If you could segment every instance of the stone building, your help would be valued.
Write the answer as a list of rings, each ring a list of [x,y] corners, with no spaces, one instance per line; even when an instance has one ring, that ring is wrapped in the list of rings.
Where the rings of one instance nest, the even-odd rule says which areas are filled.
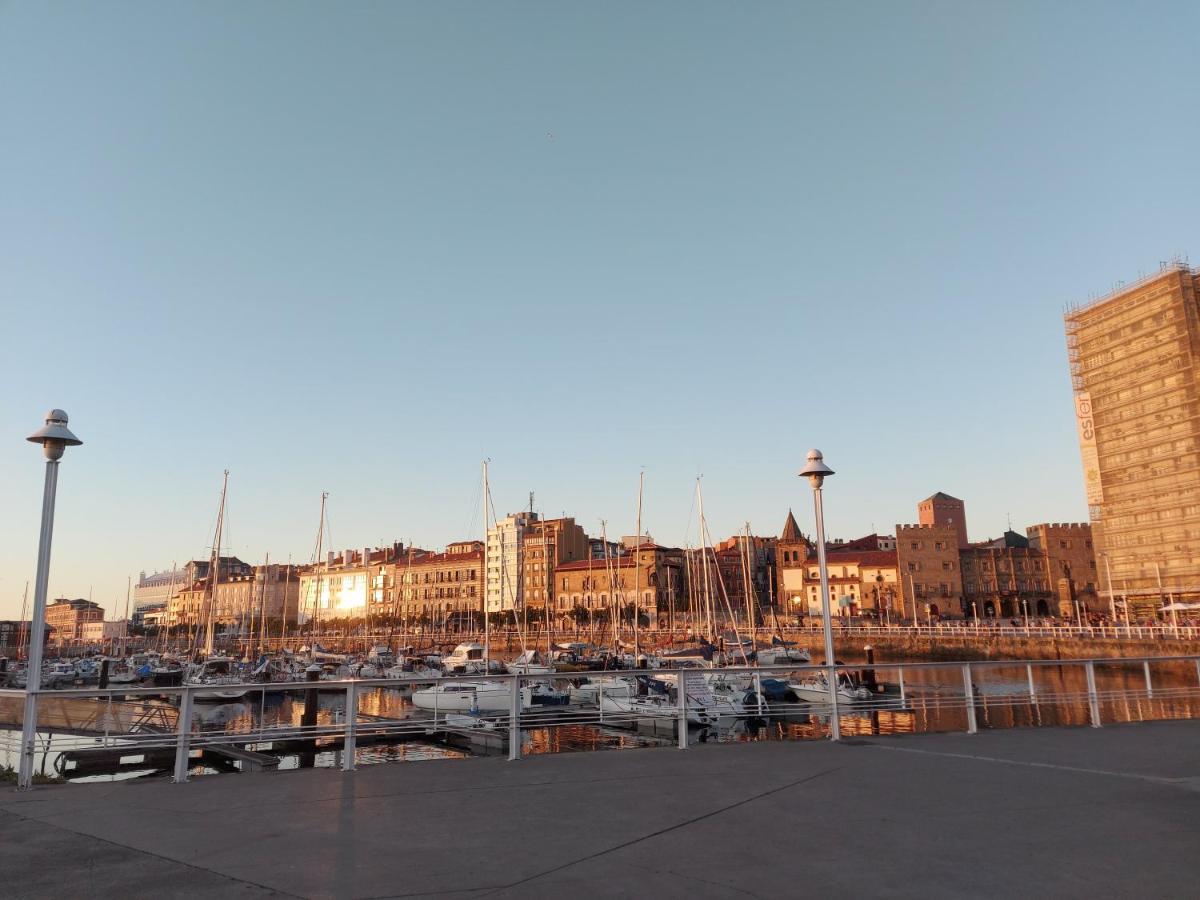
[[[46,607],[45,616],[46,624],[53,629],[51,641],[58,645],[81,643],[84,625],[91,622],[104,622],[104,610],[97,604],[89,600],[60,598],[55,600]]]
[[[598,621],[608,621],[614,608],[623,612],[637,601],[640,609],[653,623],[668,624],[673,614],[679,610],[687,582],[683,550],[647,543],[622,556],[599,559],[588,558],[559,565],[555,573],[556,589],[555,606],[559,627],[567,627],[577,616]]]
[[[973,544],[960,552],[963,588],[963,614],[973,618],[1022,618],[1026,616],[1058,615],[1057,603],[1052,607],[1053,596],[1044,552],[1030,546],[1026,537],[1007,530],[1000,539]]]
[[[788,616],[802,616],[808,614],[807,592],[805,582],[805,567],[810,554],[815,557],[815,547],[800,530],[793,514],[790,509],[785,524],[776,544],[775,555],[775,587],[776,603],[780,612]]]
[[[330,551],[322,563],[304,568],[300,574],[299,599],[299,621],[375,618],[390,612],[388,576],[396,562],[403,559],[408,552],[402,543],[397,542],[388,547],[376,548],[365,547],[361,550]]]
[[[1026,532],[1030,547],[1040,551],[1044,557],[1043,563],[1058,615],[1068,619],[1081,619],[1089,613],[1108,611],[1107,599],[1101,599],[1098,572],[1090,525],[1077,523],[1045,523],[1027,527]]]
[[[899,618],[902,614],[904,592],[900,583],[896,551],[827,547],[827,566],[829,579],[831,614],[835,616],[852,617],[866,614],[880,618]],[[818,559],[814,552],[802,566],[804,614],[816,617],[822,616]]]
[[[896,529],[896,545],[898,576],[909,589],[902,592],[905,599],[905,617],[922,619],[928,616],[963,616],[963,587],[959,556],[959,540],[961,532],[958,523],[940,524],[910,525],[897,524]]]
[[[1135,615],[1152,613],[1167,592],[1181,600],[1200,601],[1200,272],[1177,262],[1163,267],[1156,273],[1066,314],[1065,319],[1068,351],[1086,493],[1097,560],[1103,571],[1106,556],[1115,590],[1128,596]]]
[[[968,547],[968,539],[965,510],[965,505],[963,501],[942,492],[938,492],[918,503],[918,523],[922,525],[951,526],[956,530],[958,548]]]

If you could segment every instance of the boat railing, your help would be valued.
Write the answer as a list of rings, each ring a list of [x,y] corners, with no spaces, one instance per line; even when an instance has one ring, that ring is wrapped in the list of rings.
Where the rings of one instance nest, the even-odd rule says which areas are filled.
[[[1003,727],[998,710],[1026,709],[1023,721],[1086,725],[1097,728],[1116,721],[1200,716],[1200,655],[1155,655],[1115,658],[858,663],[832,666],[817,663],[711,668],[673,668],[519,674],[457,675],[421,680],[362,678],[207,686],[76,688],[35,691],[0,689],[0,749],[14,766],[21,752],[45,760],[57,752],[83,757],[103,751],[116,760],[146,757],[147,768],[168,769],[177,783],[212,765],[212,756],[244,761],[272,754],[329,753],[343,770],[353,771],[366,743],[438,740],[469,751],[504,753],[511,759],[558,750],[562,734],[611,736],[626,728],[654,743],[686,748],[726,720],[743,723],[769,721],[798,736],[840,739],[845,735]],[[491,682],[494,700],[483,710],[442,707],[441,691],[431,692],[422,707],[378,703],[379,691],[410,689]],[[287,719],[268,720],[268,698],[279,693],[301,698]],[[27,708],[38,718],[33,744],[20,747],[21,716]],[[804,700],[780,682],[803,688],[810,677],[829,693],[825,698],[810,683]],[[623,740],[578,739],[574,749],[622,744]],[[214,696],[243,692],[245,696],[213,705]],[[847,698],[844,674],[856,689]]]

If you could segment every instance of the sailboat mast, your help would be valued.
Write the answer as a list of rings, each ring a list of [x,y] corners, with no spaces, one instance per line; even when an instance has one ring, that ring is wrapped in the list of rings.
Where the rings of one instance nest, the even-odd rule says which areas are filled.
[[[322,492],[321,497],[318,533],[314,561],[317,576],[314,587],[313,610],[313,620],[311,630],[311,644],[315,645],[319,636],[320,618],[320,609],[322,578],[321,558],[323,550],[323,539],[325,531],[325,511],[328,492]]]
[[[25,642],[27,637],[26,633],[25,616],[27,607],[29,583],[27,579],[25,586],[22,603],[18,642],[17,647],[17,655],[18,659],[23,658],[24,648]]]
[[[618,654],[618,634],[619,608],[617,604],[616,593],[606,528],[606,520],[601,520],[604,555],[610,599],[610,623],[612,628],[613,650],[614,654]]]
[[[131,576],[127,576],[127,590],[124,617],[125,624],[123,630],[121,644],[122,650],[120,655],[124,658],[127,654],[127,646],[129,623],[130,597],[131,587]]]
[[[702,490],[699,476],[696,481],[697,498],[699,514],[700,548],[700,557],[702,586],[704,597],[704,607],[707,619],[707,624],[710,640],[715,637],[715,629],[713,619],[713,609],[706,551],[706,522],[704,514]]]
[[[228,476],[229,472],[225,470],[223,474],[223,485],[208,578],[207,619],[204,651],[206,657],[212,656],[214,639],[216,590],[219,579],[220,554],[227,493]]]
[[[266,606],[267,584],[270,577],[270,573],[269,552],[265,554],[263,570],[263,580],[260,592],[259,613],[260,622],[259,625],[259,648],[260,652],[264,650],[267,638],[266,613]]]
[[[485,669],[489,666],[490,652],[490,612],[488,608],[488,554],[487,550],[489,507],[490,503],[490,492],[488,476],[488,463],[486,459],[482,463],[482,475],[483,483],[482,490],[484,551],[483,592],[484,630],[484,661]],[[501,581],[501,596],[503,593],[503,585]]]
[[[641,525],[644,479],[644,470],[639,475],[639,484],[637,506],[634,557],[634,608],[633,619],[634,659],[636,664],[640,654],[639,627],[640,611],[640,579],[641,557]]]

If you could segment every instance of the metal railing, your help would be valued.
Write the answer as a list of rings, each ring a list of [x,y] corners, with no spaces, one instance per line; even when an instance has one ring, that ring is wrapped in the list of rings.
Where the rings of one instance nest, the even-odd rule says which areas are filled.
[[[578,725],[596,729],[638,729],[684,749],[722,719],[755,720],[800,718],[815,725],[817,735],[837,738],[841,727],[873,716],[917,712],[925,716],[953,713],[953,728],[975,734],[991,707],[1069,707],[1086,710],[1086,723],[1099,729],[1104,723],[1104,711],[1117,704],[1185,701],[1184,717],[1200,716],[1200,655],[1062,660],[942,662],[878,662],[830,667],[820,665],[624,670],[521,675],[456,675],[427,680],[351,679],[209,686],[85,688],[33,692],[39,737],[18,753],[48,755],[51,735],[80,756],[105,752],[112,758],[169,760],[174,782],[185,782],[196,763],[214,754],[241,766],[278,758],[266,753],[341,753],[340,768],[354,771],[360,746],[366,743],[441,740],[462,748],[505,753],[511,761],[524,756],[524,737]],[[503,687],[488,692],[502,698],[502,707],[473,712],[438,703],[455,692],[432,692],[433,709],[395,703],[403,715],[364,712],[361,700],[379,689],[405,691],[477,683],[483,680]],[[816,675],[838,684],[844,674],[876,687],[867,699],[839,698],[837,702],[768,698],[769,679],[799,684]],[[217,692],[239,693],[247,710],[258,704],[260,714],[232,727],[206,727],[201,706]],[[299,720],[267,722],[267,697],[273,693],[305,697]],[[0,709],[21,708],[26,692],[0,689]],[[552,688],[549,706],[531,703],[530,689],[549,684]],[[1056,668],[1058,684],[1041,684],[1035,675]],[[660,693],[640,694],[639,678],[651,680]],[[1169,677],[1154,678],[1154,668],[1173,667]],[[554,752],[549,742],[529,752]],[[321,705],[320,695],[332,695],[334,703]],[[19,734],[20,721],[4,723]],[[1013,669],[1000,681],[988,677]]]

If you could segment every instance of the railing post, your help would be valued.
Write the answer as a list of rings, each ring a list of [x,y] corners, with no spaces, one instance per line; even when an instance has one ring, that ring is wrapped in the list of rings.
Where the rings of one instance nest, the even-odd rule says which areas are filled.
[[[684,750],[688,749],[687,691],[685,669],[681,668],[678,672],[677,691],[677,719],[678,749]]]
[[[898,671],[898,678],[900,697],[901,708],[903,709],[906,705],[905,669],[902,666]],[[1200,677],[1200,663],[1198,663],[1198,677]]]
[[[343,749],[342,770],[346,772],[354,771],[356,766],[357,707],[357,684],[352,681],[347,685],[345,700],[345,713],[346,717]]]
[[[173,779],[174,783],[185,783],[188,779],[189,757],[189,744],[193,707],[193,700],[191,688],[185,685],[180,696],[180,709],[177,721],[177,743],[174,774]]]
[[[32,787],[34,764],[34,757],[36,752],[38,705],[39,690],[31,690],[27,688],[24,701],[24,717],[22,721],[22,735],[28,734],[28,740],[22,740],[21,754],[18,766],[18,790],[28,790]],[[32,679],[31,675],[27,671],[27,679]],[[31,723],[33,727],[25,727]]]
[[[967,733],[972,734],[977,733],[977,727],[974,692],[971,674],[971,668],[969,663],[962,666],[962,675],[966,702],[967,724]]]
[[[1085,663],[1088,694],[1089,709],[1091,724],[1092,727],[1097,728],[1101,727],[1101,721],[1098,694],[1096,686],[1094,662],[1090,660]]]
[[[1032,704],[1037,705],[1037,699],[1033,671],[1033,667],[1031,664],[1027,664],[1027,680],[1030,698]]]
[[[515,674],[511,676],[511,690],[508,733],[509,740],[508,761],[514,761],[519,760],[521,756],[520,731],[521,701],[521,674]]]
[[[1148,660],[1143,660],[1143,666],[1145,683],[1146,687],[1147,696],[1148,700],[1153,698],[1153,687],[1151,675],[1150,664]]]
[[[756,711],[759,718],[763,716],[763,698],[761,684],[761,674],[757,670],[754,674],[754,685],[756,701]]]

